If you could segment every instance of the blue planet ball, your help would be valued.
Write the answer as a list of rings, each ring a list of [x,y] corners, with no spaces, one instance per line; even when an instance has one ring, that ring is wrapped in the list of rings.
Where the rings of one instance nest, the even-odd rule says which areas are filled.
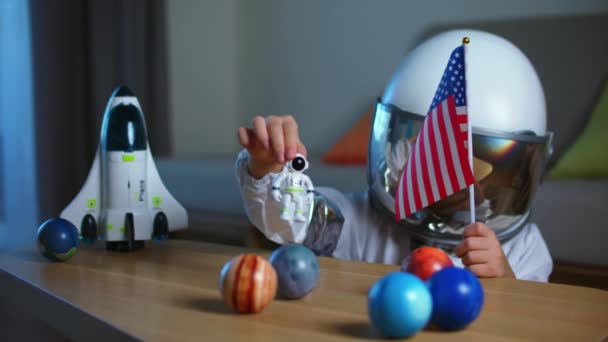
[[[398,272],[394,272],[388,274],[376,282],[369,291],[368,296],[368,312],[373,325],[386,337],[398,338],[412,336],[426,326],[431,316],[432,308],[432,298],[426,285],[416,276],[410,273]]]
[[[79,233],[76,227],[70,222],[64,219],[58,218],[46,220],[38,229],[37,234],[37,241],[40,252],[47,258],[53,261],[65,261],[71,258],[77,252],[79,244]]]
[[[320,273],[318,259],[312,251],[303,245],[295,244],[289,244],[280,247],[272,253],[269,259],[270,263],[274,266],[278,276],[278,297],[293,299],[304,297],[314,289],[318,283]]]
[[[442,329],[449,330],[456,330],[464,328],[475,320],[481,312],[484,300],[484,295],[482,286],[476,276],[467,270],[454,267],[448,267],[436,273],[429,279],[427,284],[431,293],[433,300],[433,310],[431,322]]]

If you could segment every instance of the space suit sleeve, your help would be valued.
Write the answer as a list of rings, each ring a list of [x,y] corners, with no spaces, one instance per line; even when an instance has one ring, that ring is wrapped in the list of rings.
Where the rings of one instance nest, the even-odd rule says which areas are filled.
[[[510,245],[505,251],[517,279],[547,282],[553,268],[553,262],[550,254],[545,242],[537,225],[531,222],[516,236],[506,243]]]
[[[249,154],[245,149],[239,153],[236,162],[236,177],[238,182],[245,211],[251,223],[269,239],[279,244],[292,243],[302,243],[306,237],[307,229],[307,223],[294,221],[292,222],[280,219],[281,204],[272,199],[272,188],[277,178],[287,172],[285,167],[280,173],[270,173],[259,179],[255,179],[249,174],[248,167]]]
[[[343,235],[343,228],[345,220],[341,210],[348,210],[351,206],[343,193],[329,188],[320,188],[310,193],[313,198],[307,222],[287,221],[280,219],[280,203],[273,200],[271,194],[275,178],[288,172],[285,167],[280,173],[270,173],[259,179],[255,179],[250,175],[247,167],[249,155],[245,149],[239,155],[236,162],[236,176],[239,186],[246,214],[253,225],[269,239],[279,244],[292,243],[301,243],[314,251],[317,255],[332,256],[337,250],[339,241]],[[313,190],[312,180],[307,179],[307,190]]]
[[[285,177],[285,173],[283,172],[277,174],[276,175],[273,179],[272,184],[272,190],[279,190],[281,185],[281,183]]]
[[[307,192],[312,192],[314,191],[314,187],[312,182],[308,176],[306,176],[305,179],[305,185]]]

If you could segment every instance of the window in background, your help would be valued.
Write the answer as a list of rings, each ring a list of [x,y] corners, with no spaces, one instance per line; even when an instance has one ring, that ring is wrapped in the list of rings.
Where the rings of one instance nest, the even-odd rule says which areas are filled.
[[[5,198],[4,196],[5,190],[4,181],[5,183],[4,170],[4,148],[2,131],[0,128],[0,226],[5,220]],[[1,111],[0,114],[0,122],[2,122],[3,115]],[[0,235],[1,237],[1,232]]]
[[[35,168],[35,130],[33,122],[33,100],[29,1],[17,0],[1,0],[0,5],[0,246],[8,243],[15,244],[25,241],[32,241],[37,223],[38,204],[36,195]]]

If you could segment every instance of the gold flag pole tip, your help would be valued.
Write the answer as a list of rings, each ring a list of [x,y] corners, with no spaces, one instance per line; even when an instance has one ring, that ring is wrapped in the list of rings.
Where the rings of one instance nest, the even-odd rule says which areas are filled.
[[[470,39],[467,37],[463,37],[462,42],[464,44],[468,44],[470,43]]]

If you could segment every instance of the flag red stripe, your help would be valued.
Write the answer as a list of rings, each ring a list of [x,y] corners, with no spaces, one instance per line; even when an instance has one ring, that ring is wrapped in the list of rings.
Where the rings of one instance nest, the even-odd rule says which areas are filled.
[[[454,135],[457,140],[456,145],[458,152],[457,154],[459,158],[462,171],[467,186],[472,184],[474,182],[474,178],[471,172],[471,167],[467,167],[469,164],[467,152],[462,141],[466,141],[467,134],[462,134],[457,128]],[[456,120],[457,115],[454,100],[452,97],[448,97],[448,107],[451,120]],[[464,138],[460,137],[464,136]]]
[[[422,176],[423,172],[421,167],[420,156],[420,150],[421,146],[418,141],[420,137],[420,132],[417,137],[416,143],[414,147],[414,152],[412,156],[414,163],[413,167],[415,167],[416,173],[414,180],[415,187],[414,189],[420,198],[420,207],[425,207],[428,203],[426,195],[423,185]]]
[[[457,177],[454,171],[455,166],[454,161],[450,152],[450,148],[448,136],[448,133],[446,129],[446,124],[444,118],[443,111],[443,107],[440,103],[437,107],[437,115],[439,129],[443,144],[440,148],[444,148],[444,154],[446,162],[448,169],[449,179],[446,181],[450,181],[452,192],[447,195],[450,195],[460,189]]]
[[[416,210],[415,206],[414,191],[412,191],[413,188],[409,186],[413,183],[412,173],[412,169],[411,154],[407,164],[408,165],[407,169],[406,182],[403,189],[404,193],[407,193],[407,196],[404,201],[405,207],[405,211],[407,217]]]
[[[418,136],[418,140],[420,147],[420,159],[422,170],[422,178],[425,192],[426,192],[428,202],[427,205],[433,203],[438,200],[434,195],[431,185],[431,181],[429,177],[431,172],[430,167],[432,167],[427,160],[427,154],[425,150],[423,153],[423,146],[428,143],[425,139],[425,132],[428,132],[428,126],[425,122]]]
[[[420,152],[417,151],[418,143],[416,142],[414,149],[414,153],[411,154],[410,158],[407,163],[411,165],[409,167],[411,171],[411,178],[412,182],[408,183],[408,191],[413,193],[414,199],[414,203],[415,209],[411,211],[408,215],[414,212],[419,208],[423,208],[422,207],[420,192],[418,188],[417,169],[416,165],[417,165],[415,158],[415,154]]]
[[[433,161],[435,168],[437,171],[437,183],[441,197],[441,198],[445,198],[448,194],[451,188],[448,187],[445,182],[449,180],[444,178],[442,169],[441,168],[442,164],[445,164],[445,157],[441,151],[439,150],[443,148],[443,143],[441,140],[441,135],[439,132],[439,125],[437,119],[437,108],[428,115],[433,115],[429,120],[429,138],[431,145],[431,153],[433,157]]]
[[[451,170],[456,175],[458,182],[458,188],[454,189],[454,192],[464,189],[467,185],[463,172],[463,168],[468,164],[461,164],[459,152],[460,148],[457,144],[459,143],[457,137],[455,136],[455,132],[460,129],[455,127],[453,122],[454,118],[451,114],[455,109],[453,96],[448,96],[442,104],[444,108],[444,118],[449,141],[449,145],[448,147],[453,159],[454,164]]]
[[[402,192],[400,192],[400,188],[401,190],[403,186],[403,177],[405,169],[406,168],[404,168],[401,174],[397,188],[395,192],[395,210],[397,222],[398,221],[402,219],[402,212],[400,207],[402,196]]]
[[[414,203],[413,192],[409,190],[412,188],[408,186],[412,183],[411,170],[411,154],[406,164],[406,168],[404,182],[402,186],[402,190],[404,195],[403,199],[404,211],[405,216],[407,216],[413,212]]]
[[[424,125],[424,130],[422,130],[423,143],[424,155],[425,163],[427,168],[429,181],[431,187],[432,197],[432,203],[440,199],[439,191],[436,180],[437,179],[436,172],[433,162],[432,158],[431,149],[429,142],[430,119],[429,123]]]
[[[439,158],[439,154],[437,150],[436,140],[433,120],[425,120],[426,124],[428,124],[428,132],[430,149],[432,162],[435,170],[436,170],[436,178],[437,187],[439,191],[440,198],[445,198],[447,195],[447,193],[443,178],[441,175],[440,163]],[[432,115],[432,112],[428,114],[428,115]]]
[[[416,173],[417,173],[416,182],[418,187],[417,189],[420,196],[421,202],[421,207],[426,207],[429,203],[428,193],[426,191],[424,187],[424,182],[423,178],[424,174],[428,172],[425,165],[421,165],[421,155],[423,146],[420,140],[421,134],[419,133],[417,138],[416,151],[414,155],[415,159]]]

